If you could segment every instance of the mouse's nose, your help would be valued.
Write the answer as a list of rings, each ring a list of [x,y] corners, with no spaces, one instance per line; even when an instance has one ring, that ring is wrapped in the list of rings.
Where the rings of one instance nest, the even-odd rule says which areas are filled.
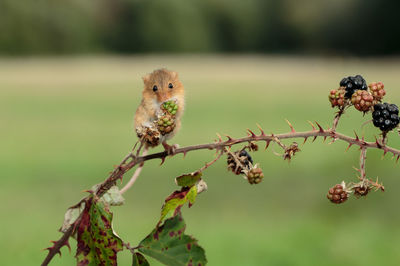
[[[160,95],[159,102],[163,103],[169,100],[169,95],[167,93],[163,93],[161,94]]]

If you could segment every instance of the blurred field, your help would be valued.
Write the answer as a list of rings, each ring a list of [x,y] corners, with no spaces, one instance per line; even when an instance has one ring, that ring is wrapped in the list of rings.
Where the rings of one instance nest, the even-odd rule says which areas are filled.
[[[40,251],[61,235],[56,231],[61,224],[65,210],[84,196],[82,191],[103,180],[112,169],[125,155],[136,140],[132,130],[133,113],[140,100],[141,76],[155,68],[164,66],[178,71],[186,88],[186,110],[183,121],[183,128],[174,141],[182,146],[213,141],[216,132],[237,137],[244,136],[246,128],[256,129],[257,122],[268,132],[285,132],[289,130],[284,119],[289,119],[298,131],[310,129],[307,120],[317,121],[324,126],[330,125],[333,114],[327,99],[329,90],[337,87],[339,80],[346,75],[362,74],[369,81],[383,81],[387,90],[387,99],[394,103],[400,103],[400,60],[357,60],[246,56],[215,56],[165,56],[0,59],[0,123],[1,219],[0,249],[2,265],[38,265],[47,253]],[[355,181],[356,172],[351,168],[358,165],[358,150],[353,147],[345,154],[346,144],[338,142],[330,146],[318,138],[313,145],[309,142],[301,146],[302,152],[289,164],[272,153],[273,147],[266,152],[260,151],[253,156],[261,165],[267,178],[258,186],[250,186],[242,178],[228,173],[223,159],[204,174],[210,190],[200,195],[192,208],[183,210],[188,225],[187,232],[195,236],[205,249],[210,265],[399,265],[400,227],[398,166],[388,156],[381,161],[382,153],[374,150],[368,152],[367,173],[372,178],[379,176],[388,191],[374,193],[366,199],[352,199],[342,206],[332,206],[325,197],[329,187],[343,180]],[[214,157],[212,151],[188,153],[184,161],[181,155],[169,160],[160,168],[159,161],[149,161],[135,187],[127,193],[125,206],[113,208],[115,216],[114,227],[120,236],[133,244],[138,243],[155,225],[164,198],[176,188],[173,178],[183,173],[195,170]],[[354,130],[371,138],[379,132],[370,124],[361,129],[361,124],[370,118],[350,109],[339,125],[339,130],[350,135]],[[71,265],[75,263],[74,254],[63,248],[63,256],[54,258],[52,265]],[[130,265],[130,255],[127,251],[120,253],[120,265]],[[399,136],[391,133],[390,144],[400,146]]]

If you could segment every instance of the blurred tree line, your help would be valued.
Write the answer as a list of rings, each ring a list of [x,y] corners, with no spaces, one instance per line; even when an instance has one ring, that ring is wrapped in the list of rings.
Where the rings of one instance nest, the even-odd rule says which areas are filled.
[[[400,7],[400,1],[392,0],[253,0],[96,0],[89,1],[74,0],[0,0],[0,55],[95,53],[103,52],[120,53],[172,52],[257,52],[282,53],[375,55],[398,54],[400,50],[400,24],[397,20],[397,13]]]

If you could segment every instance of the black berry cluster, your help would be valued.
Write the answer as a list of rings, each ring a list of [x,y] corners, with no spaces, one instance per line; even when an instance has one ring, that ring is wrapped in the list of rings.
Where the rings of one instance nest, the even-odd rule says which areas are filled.
[[[253,163],[252,157],[250,155],[246,150],[242,150],[240,151],[236,151],[236,152],[232,154],[228,154],[227,162],[228,166],[228,169],[235,173],[237,175],[244,173],[244,170],[249,170],[251,167]]]
[[[346,93],[345,94],[345,98],[350,99],[354,92],[358,90],[367,90],[368,87],[366,82],[364,78],[360,75],[355,75],[357,76],[350,76],[342,79],[340,83],[340,86],[345,88]]]
[[[387,132],[395,128],[399,123],[400,122],[398,114],[399,114],[399,110],[397,106],[394,104],[383,103],[383,104],[379,103],[374,105],[374,110],[372,114],[374,126],[380,128],[383,132]]]

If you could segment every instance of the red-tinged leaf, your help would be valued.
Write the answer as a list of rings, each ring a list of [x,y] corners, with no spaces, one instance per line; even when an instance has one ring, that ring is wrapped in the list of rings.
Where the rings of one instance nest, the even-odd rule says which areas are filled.
[[[174,215],[178,212],[179,212],[180,208],[187,202],[189,203],[189,207],[194,203],[197,195],[197,189],[196,185],[191,187],[184,187],[179,191],[174,191],[170,196],[166,198],[165,202],[162,208],[160,221],[158,222],[160,223],[165,219]]]
[[[112,227],[112,221],[113,215],[103,201],[96,199],[93,195],[85,201],[85,208],[83,211],[81,220],[77,228],[77,250],[76,257],[78,266],[89,265],[117,265],[117,252],[121,251],[123,248],[122,242],[120,238],[114,234]]]
[[[136,251],[133,255],[133,259],[132,266],[150,266],[150,265],[146,259],[141,253],[137,252]]]
[[[157,226],[145,239],[141,241],[139,251],[158,260],[165,265],[176,266],[204,266],[207,262],[204,249],[198,245],[197,240],[188,235],[184,234],[186,226],[180,212],[176,215],[166,220],[161,226]]]
[[[203,172],[196,171],[196,172],[185,174],[175,178],[175,182],[178,186],[185,187],[190,187],[194,185],[201,179],[202,173]]]

